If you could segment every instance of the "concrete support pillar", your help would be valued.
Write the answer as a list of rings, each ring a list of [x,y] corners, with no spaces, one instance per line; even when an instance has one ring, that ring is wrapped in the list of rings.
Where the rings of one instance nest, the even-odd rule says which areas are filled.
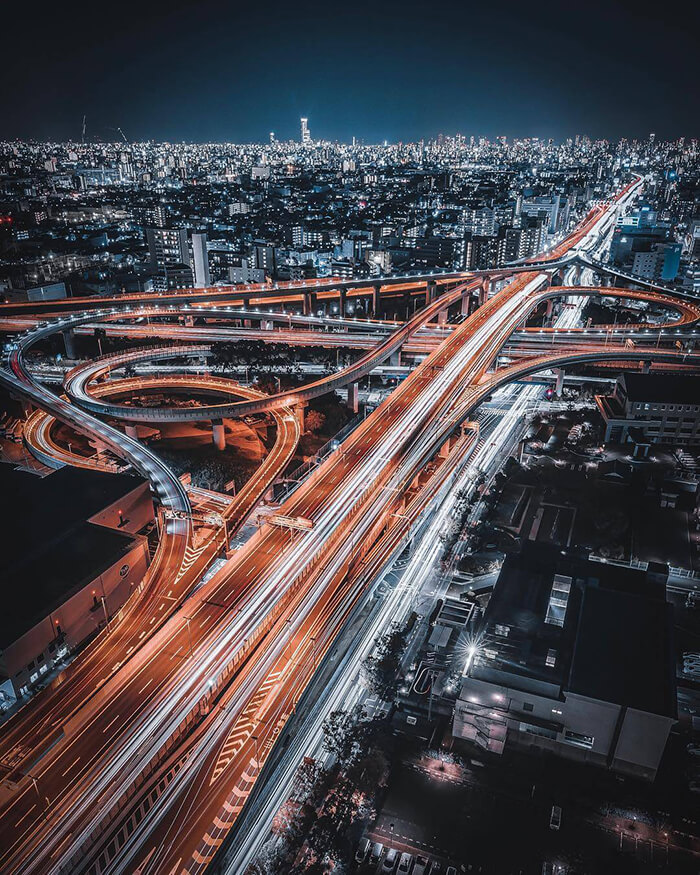
[[[479,288],[478,293],[478,306],[481,307],[486,302],[487,298],[487,281],[484,281]]]
[[[339,292],[339,314],[341,317],[345,317],[346,307],[346,293],[344,289],[340,289]]]
[[[75,335],[73,329],[68,329],[62,332],[66,357],[71,360],[75,360],[76,356],[75,345]]]
[[[304,292],[303,299],[303,315],[307,316],[312,315],[312,311],[313,303],[312,296],[310,292]]]
[[[447,323],[447,319],[448,313],[447,308],[438,312],[438,325],[441,326],[445,325]]]
[[[22,412],[23,420],[27,420],[32,413],[34,409],[33,405],[30,402],[23,398],[20,398],[19,401]]]
[[[304,402],[299,402],[294,408],[299,422],[300,428],[302,435],[305,431],[305,409],[308,403]]]
[[[246,328],[252,328],[252,320],[250,319],[244,319],[243,322],[243,327]]]
[[[264,319],[262,320],[261,321],[261,329],[264,330],[273,330],[273,320]]]
[[[194,316],[189,314],[184,317],[184,325],[187,327],[194,327]]]
[[[554,300],[548,298],[546,308],[546,316],[547,320],[551,320],[553,313]]]
[[[381,287],[380,284],[374,284],[372,294],[371,311],[371,315],[376,316],[380,309],[380,303],[381,295],[380,291]]]
[[[460,314],[464,316],[468,316],[470,312],[470,303],[471,297],[470,293],[465,293],[461,298],[460,310]]]
[[[347,407],[355,413],[357,413],[359,409],[359,383],[355,381],[348,385],[347,390]]]
[[[555,389],[555,394],[557,398],[561,398],[562,394],[563,387],[565,374],[565,370],[563,368],[555,369],[556,380]]]
[[[389,364],[392,366],[398,367],[402,365],[401,353],[400,349],[392,353],[389,360]]]
[[[138,429],[136,425],[127,423],[125,426],[125,432],[127,436],[135,440],[138,440]]]
[[[213,443],[217,450],[222,451],[226,448],[226,438],[223,420],[220,419],[212,421],[212,427],[213,431],[212,433]]]
[[[642,373],[647,374],[650,372],[651,368],[651,361],[647,360],[646,360],[642,362]]]
[[[426,292],[426,304],[430,303],[436,299],[437,295],[437,284],[433,281],[427,283]]]

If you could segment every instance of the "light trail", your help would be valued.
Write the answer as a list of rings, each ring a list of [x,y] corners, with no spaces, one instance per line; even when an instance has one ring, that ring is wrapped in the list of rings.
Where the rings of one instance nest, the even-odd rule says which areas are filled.
[[[339,487],[327,488],[329,464],[324,464],[285,504],[285,511],[314,519],[314,528],[283,548],[286,537],[266,526],[233,563],[236,574],[250,565],[255,572],[252,579],[246,574],[245,599],[241,590],[231,606],[218,605],[220,618],[193,646],[193,665],[183,658],[181,670],[169,669],[154,660],[159,643],[167,646],[176,635],[171,623],[161,629],[158,643],[151,639],[138,657],[126,666],[127,682],[138,664],[160,672],[156,698],[124,712],[132,715],[125,740],[126,726],[108,741],[111,750],[101,750],[77,785],[83,789],[79,802],[70,791],[59,802],[63,813],[55,827],[34,822],[33,859],[38,864],[43,855],[64,848],[66,832],[71,832],[72,850],[60,851],[63,861],[74,858],[78,841],[95,822],[102,798],[108,796],[114,783],[124,787],[146,760],[164,747],[181,721],[208,700],[221,679],[222,667],[243,656],[249,636],[265,628],[266,619],[276,620],[275,608],[313,571],[323,551],[328,571],[337,572],[352,549],[352,537],[371,530],[390,504],[390,497],[417,471],[459,415],[465,390],[482,376],[501,345],[535,301],[535,292],[546,278],[545,274],[526,275],[508,286],[447,338],[444,344],[397,389],[393,397],[360,427],[333,461],[345,474]],[[196,612],[209,611],[213,604],[204,597],[232,578],[232,568],[224,574],[202,588]],[[57,752],[42,774],[70,754],[70,743]],[[113,705],[120,710],[126,682],[120,678]],[[99,726],[106,719],[97,714],[92,722]],[[598,216],[594,212],[587,222],[594,227]],[[274,550],[272,562],[261,556]],[[84,733],[83,745],[93,736]],[[232,619],[232,606],[238,611]]]

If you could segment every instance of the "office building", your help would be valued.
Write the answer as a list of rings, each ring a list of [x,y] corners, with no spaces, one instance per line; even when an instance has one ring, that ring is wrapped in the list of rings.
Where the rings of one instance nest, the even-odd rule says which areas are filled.
[[[308,118],[300,118],[301,136],[301,143],[305,145],[309,144],[311,141],[311,137],[308,125]]]
[[[547,219],[548,231],[551,235],[565,226],[568,222],[569,207],[567,201],[559,195],[554,195],[550,197],[538,197],[523,199],[521,206],[521,213],[532,216],[542,216]]]
[[[147,482],[132,476],[65,467],[43,478],[0,465],[3,494],[13,496],[13,502],[5,504],[2,523],[7,545],[0,558],[1,579],[13,583],[4,590],[5,603],[0,629],[0,686],[15,697],[28,694],[51,670],[117,614],[134,587],[139,584],[148,567],[149,557],[146,538],[139,534],[153,519],[153,505]]]
[[[186,229],[147,228],[146,234],[149,251],[149,258],[152,269],[162,272],[167,267],[177,265],[185,265],[190,266],[190,256]]]
[[[613,394],[609,396],[596,396],[597,405],[605,423],[604,442],[623,443],[629,441],[686,445],[700,443],[700,376],[685,375],[626,373],[619,377]]]
[[[204,288],[211,285],[208,254],[207,247],[207,235],[204,233],[192,233],[191,238],[191,247],[194,285],[198,288]]]
[[[680,243],[663,243],[654,245],[647,251],[639,251],[634,253],[632,261],[631,272],[636,276],[659,281],[670,282],[676,279],[679,271],[681,251],[682,247]]]
[[[562,553],[556,545],[527,542],[520,554],[507,556],[485,613],[483,632],[478,648],[469,652],[455,713],[453,731],[454,738],[499,755],[507,746],[559,756],[605,767],[616,772],[648,780],[655,778],[672,725],[676,722],[675,659],[673,647],[673,609],[665,594],[668,567],[651,564],[647,571],[596,561],[575,553]]]

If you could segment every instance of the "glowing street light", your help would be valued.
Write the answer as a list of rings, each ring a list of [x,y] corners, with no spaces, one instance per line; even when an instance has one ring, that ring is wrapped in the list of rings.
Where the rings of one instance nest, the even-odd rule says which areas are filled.
[[[468,676],[475,657],[477,654],[479,649],[476,644],[470,644],[467,649],[467,659],[463,673],[464,677]]]

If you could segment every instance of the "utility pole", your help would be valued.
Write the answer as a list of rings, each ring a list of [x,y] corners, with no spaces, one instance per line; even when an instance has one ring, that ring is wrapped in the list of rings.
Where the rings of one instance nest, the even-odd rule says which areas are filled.
[[[431,681],[430,686],[429,702],[428,717],[429,722],[431,721],[432,717],[433,692],[435,681],[437,677],[437,673],[435,671],[431,671],[430,674]]]

